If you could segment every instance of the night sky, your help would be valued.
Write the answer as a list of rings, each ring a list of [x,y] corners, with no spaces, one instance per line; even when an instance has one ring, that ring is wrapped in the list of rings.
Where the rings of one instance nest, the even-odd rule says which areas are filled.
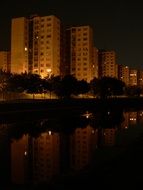
[[[117,64],[127,65],[133,68],[138,69],[143,69],[143,6],[141,1],[139,2],[135,1],[135,2],[122,0],[118,1],[112,0],[97,0],[87,0],[89,1],[81,0],[24,0],[14,0],[12,1],[4,0],[1,1],[0,12],[0,50],[10,50],[10,31],[11,19],[15,17],[28,16],[32,14],[39,14],[39,16],[43,16],[54,15],[60,18],[63,23],[68,26],[75,25],[89,25],[93,28],[94,34],[94,42],[95,46],[99,49],[115,50],[117,58]]]

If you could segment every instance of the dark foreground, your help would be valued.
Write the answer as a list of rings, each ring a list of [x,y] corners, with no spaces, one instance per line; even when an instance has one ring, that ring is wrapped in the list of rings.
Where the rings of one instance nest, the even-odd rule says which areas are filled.
[[[118,148],[118,152],[115,153],[117,154],[112,155],[112,148],[109,152],[109,149],[107,154],[106,150],[100,150],[100,152],[98,152],[98,157],[96,156],[94,167],[93,166],[89,169],[76,174],[77,175],[72,176],[72,174],[68,176],[64,176],[54,181],[50,184],[41,184],[37,186],[33,187],[25,186],[26,187],[18,186],[13,186],[15,187],[9,186],[3,188],[6,190],[45,190],[43,189],[52,190],[56,190],[60,189],[64,190],[85,189],[104,189],[102,188],[111,189],[125,189],[129,188],[136,189],[140,189],[141,186],[142,188],[143,174],[143,137],[140,137],[140,139],[129,145],[123,149],[119,150],[119,146]],[[105,159],[101,159],[105,153],[106,156]],[[117,147],[114,147],[114,152],[116,148]]]
[[[101,157],[99,156],[97,157],[96,158],[94,167],[89,170],[84,172],[82,175],[78,174],[76,176],[69,178],[64,178],[59,182],[57,181],[56,185],[52,185],[54,186],[50,188],[52,189],[65,189],[72,190],[77,188],[78,189],[93,189],[92,186],[96,189],[104,189],[102,188],[111,189],[123,189],[127,188],[138,189],[142,186],[143,176],[143,138],[142,136],[139,140],[119,151],[119,146],[118,148],[118,152],[116,152],[116,155],[112,155],[112,148],[107,154],[106,150],[100,150]],[[101,158],[104,154],[106,155],[105,160],[101,160]],[[40,190],[40,187],[36,188]]]
[[[70,174],[66,176],[63,176],[51,182],[51,184],[41,184],[37,186],[32,187],[28,185],[24,187],[22,186],[17,186],[7,185],[7,187],[2,187],[2,189],[9,190],[42,190],[46,189],[51,190],[55,190],[60,189],[64,190],[83,189],[104,189],[102,188],[111,189],[126,189],[124,188],[140,189],[142,187],[143,175],[143,135],[138,138],[131,143],[123,147],[109,147],[108,150],[105,148],[99,150],[96,154],[91,167],[86,168],[80,172],[74,175]],[[28,113],[30,118],[29,112],[37,112],[38,114],[48,109],[48,114],[57,112],[62,114],[72,109],[78,111],[90,109],[97,109],[97,107],[101,109],[108,107],[114,107],[118,106],[118,108],[130,109],[135,107],[143,109],[143,99],[131,99],[125,100],[114,99],[106,101],[96,100],[83,100],[59,101],[56,100],[52,101],[36,101],[10,102],[2,103],[0,111],[3,116],[8,116],[15,113],[21,115]]]

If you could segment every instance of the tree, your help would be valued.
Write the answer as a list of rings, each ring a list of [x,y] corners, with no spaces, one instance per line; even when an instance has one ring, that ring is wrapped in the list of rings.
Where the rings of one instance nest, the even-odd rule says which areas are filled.
[[[34,98],[36,93],[42,93],[43,91],[42,80],[40,76],[41,75],[35,74],[27,73],[29,74],[25,74],[23,75],[24,77],[24,81],[23,85],[25,86],[23,86],[26,92],[32,94],[33,94],[33,100]]]
[[[61,79],[62,81],[61,76],[53,76],[47,81],[49,82],[51,91],[52,91],[59,97],[61,97]]]
[[[74,76],[70,75],[67,75],[62,79],[61,84],[61,94],[63,98],[70,98],[72,94],[76,94],[77,90],[77,84],[78,84],[77,80]]]
[[[130,86],[126,87],[125,92],[126,90],[126,95],[129,96],[138,96],[139,97],[140,96],[142,92],[142,88],[139,86],[133,85],[135,86]]]
[[[8,91],[8,87],[9,79],[11,78],[12,74],[8,72],[2,71],[4,70],[0,70],[0,91],[2,94],[3,100],[4,98],[4,94]]]
[[[88,92],[89,92],[90,88],[89,84],[84,80],[80,80],[82,81],[77,81],[77,89],[76,87],[77,94],[84,94]]]
[[[50,94],[50,100],[51,98],[51,92],[53,91],[52,86],[52,80],[49,78],[45,78],[41,80],[43,81],[42,82],[43,90],[44,94],[49,92]]]
[[[98,82],[99,84],[99,79],[97,79],[96,77],[91,80],[89,86],[90,84],[90,88],[91,92],[94,96],[98,94],[99,88],[98,90],[99,85]]]
[[[120,95],[124,94],[125,83],[118,79],[111,77],[101,77],[103,78],[93,81],[92,82],[92,86],[93,86],[92,88],[94,89],[94,93],[95,93],[101,98],[106,98],[112,95]]]
[[[20,74],[12,74],[8,81],[8,90],[11,92],[16,92],[20,93],[24,91],[24,84],[23,86],[24,81],[24,77]]]

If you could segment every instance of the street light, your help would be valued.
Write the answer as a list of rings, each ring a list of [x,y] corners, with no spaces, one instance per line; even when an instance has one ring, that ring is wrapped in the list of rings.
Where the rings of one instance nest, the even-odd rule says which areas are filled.
[[[47,69],[48,77],[49,79],[51,77],[52,69],[48,68],[50,69]]]

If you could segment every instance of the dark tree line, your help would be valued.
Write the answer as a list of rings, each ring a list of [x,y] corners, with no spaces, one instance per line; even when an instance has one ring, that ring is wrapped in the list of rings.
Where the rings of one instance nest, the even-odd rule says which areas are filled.
[[[97,97],[103,98],[107,98],[109,97],[118,95],[139,96],[142,92],[142,91],[141,87],[135,86],[129,86],[127,87],[124,82],[115,78],[109,77],[103,77],[100,79],[95,78],[89,83],[83,80],[77,80],[74,76],[70,75],[64,76],[66,77],[56,76],[41,78],[40,75],[28,73],[16,74],[8,73],[1,70],[0,73],[0,91],[2,95],[3,93],[3,97],[8,93],[23,93],[32,94],[34,100],[35,94],[49,94],[54,93],[59,98],[71,98],[72,96],[76,96],[80,95],[87,94],[87,93]]]

